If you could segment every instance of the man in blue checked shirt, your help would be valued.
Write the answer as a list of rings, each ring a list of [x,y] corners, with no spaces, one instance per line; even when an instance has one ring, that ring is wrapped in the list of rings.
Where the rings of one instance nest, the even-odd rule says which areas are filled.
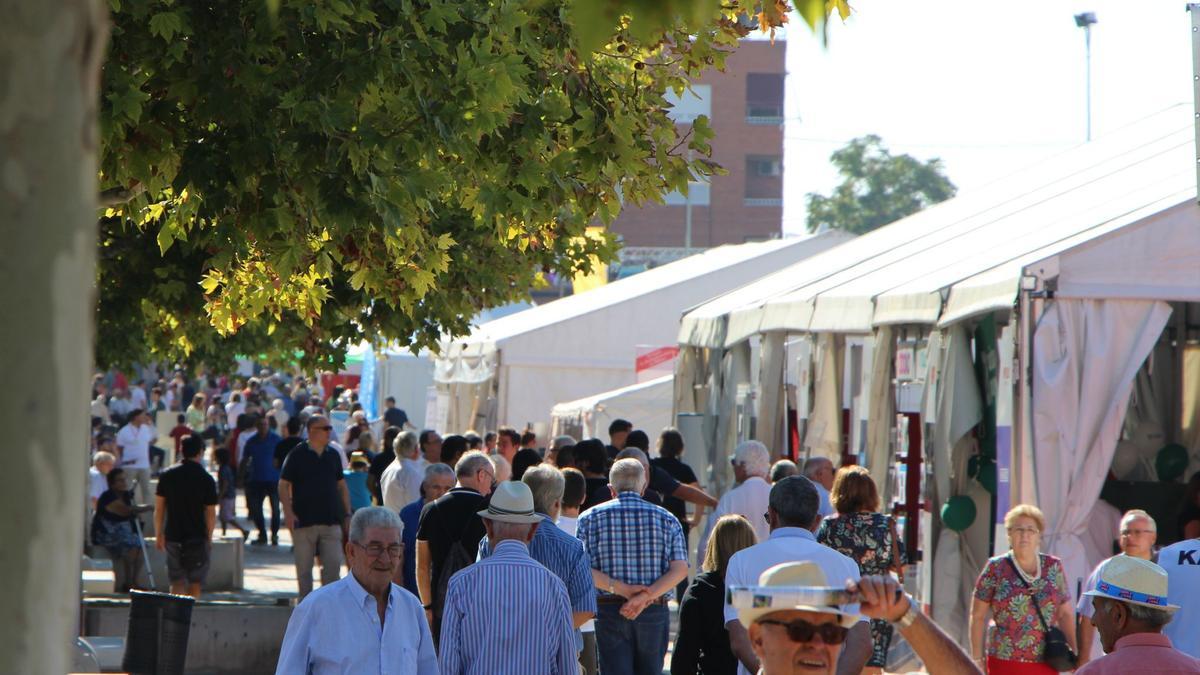
[[[677,584],[688,575],[686,544],[678,520],[667,510],[647,502],[640,497],[647,484],[645,468],[637,459],[625,458],[614,463],[608,476],[614,499],[591,508],[579,517],[577,534],[590,558],[593,583],[599,591],[596,634],[600,671],[606,675],[657,675],[661,674],[668,643],[669,613],[667,602]]]
[[[578,665],[571,610],[565,585],[556,575],[530,556],[529,545],[545,520],[535,512],[533,495],[528,486],[518,481],[504,481],[494,492],[486,509],[477,513],[484,523],[492,555],[457,572],[450,578],[441,620],[439,663],[442,675],[578,675]]]

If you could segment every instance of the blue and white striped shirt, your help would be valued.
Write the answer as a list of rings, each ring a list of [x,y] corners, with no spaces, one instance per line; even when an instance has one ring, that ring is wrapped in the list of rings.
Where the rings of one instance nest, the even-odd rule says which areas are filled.
[[[602,503],[587,510],[578,519],[577,535],[589,556],[591,567],[627,584],[649,586],[667,572],[672,561],[687,559],[686,544],[678,519],[665,509],[648,502],[635,492],[627,491],[618,494],[617,499]],[[674,591],[670,591],[663,597],[671,597]]]
[[[490,556],[456,573],[449,582],[441,625],[439,662],[442,675],[577,675],[578,667],[569,601],[565,585],[555,574],[532,558],[525,543],[514,540],[505,540],[498,543]]]

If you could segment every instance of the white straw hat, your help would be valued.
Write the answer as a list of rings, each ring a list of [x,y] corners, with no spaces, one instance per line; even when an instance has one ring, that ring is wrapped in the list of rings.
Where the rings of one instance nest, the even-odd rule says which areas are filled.
[[[832,589],[825,574],[818,564],[810,561],[777,564],[760,574],[758,587],[729,587],[728,592],[731,603],[738,612],[738,620],[746,627],[761,617],[774,612],[796,610],[836,614],[842,627],[851,627],[859,621],[859,615],[845,611],[837,604],[819,604],[812,598],[845,589]]]
[[[1111,558],[1100,567],[1095,589],[1084,593],[1085,596],[1106,598],[1126,603],[1159,609],[1172,613],[1180,607],[1168,603],[1168,576],[1163,568],[1149,561],[1125,555],[1118,555]]]
[[[530,488],[521,481],[502,481],[492,494],[487,510],[477,511],[479,517],[503,522],[532,524],[541,522],[543,518],[535,513],[533,498]]]

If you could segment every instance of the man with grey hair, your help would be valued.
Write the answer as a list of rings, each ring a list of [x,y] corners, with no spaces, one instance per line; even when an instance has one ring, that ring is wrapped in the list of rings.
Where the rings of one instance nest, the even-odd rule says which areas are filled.
[[[678,583],[688,575],[686,544],[678,520],[669,512],[642,499],[641,494],[647,484],[645,467],[636,458],[624,458],[616,461],[610,470],[609,481],[613,499],[593,507],[579,517],[577,534],[589,556],[593,583],[599,592],[596,625],[596,636],[601,672],[648,674],[661,674],[668,641],[669,623],[668,600]]]
[[[770,473],[770,482],[773,484],[789,476],[796,475],[799,473],[799,469],[793,461],[786,459],[780,459],[772,465]]]
[[[1200,673],[1200,661],[1175,647],[1169,637],[1163,634],[1163,627],[1170,623],[1179,606],[1170,603],[1168,594],[1169,578],[1165,569],[1149,561],[1119,554],[1101,565],[1094,589],[1087,592],[1094,605],[1093,621],[1098,630],[1106,655],[1087,664],[1076,671],[1081,675],[1118,675],[1129,673]]]
[[[395,672],[437,675],[438,666],[431,634],[419,602],[410,594],[391,582],[403,554],[400,518],[386,507],[367,507],[358,510],[351,519],[345,552],[350,574],[309,594],[293,611],[285,633],[276,670],[276,674],[344,672],[368,673]]]
[[[437,463],[426,467],[420,490],[421,496],[400,510],[400,518],[404,525],[403,540],[406,555],[403,559],[401,585],[415,596],[420,596],[416,579],[416,536],[422,510],[425,505],[436,500],[453,488],[456,480],[454,469],[445,464]]]
[[[508,481],[498,487],[485,509],[476,514],[484,522],[491,547],[490,556],[454,574],[448,585],[441,625],[439,662],[443,675],[495,673],[519,673],[533,675],[576,675],[578,668],[576,647],[571,628],[571,611],[567,592],[561,580],[531,556],[529,547],[538,530],[552,524],[535,512],[533,494],[524,482]]]
[[[384,505],[398,513],[407,505],[420,497],[420,486],[424,476],[424,472],[429,463],[419,456],[419,436],[411,430],[404,431],[397,435],[393,443],[395,458],[383,473],[380,479],[380,484]]]
[[[595,615],[596,605],[588,556],[579,540],[558,528],[555,523],[561,509],[565,480],[560,470],[553,466],[544,464],[528,468],[520,481],[530,488],[535,512],[543,519],[528,546],[529,555],[561,579],[568,593],[572,612],[572,623],[576,633],[576,650],[582,649],[582,637],[578,629]],[[488,558],[493,550],[491,541],[486,538],[480,541],[478,556],[480,560]]]
[[[1150,561],[1157,536],[1156,522],[1146,511],[1138,509],[1127,511],[1121,518],[1118,533],[1118,543],[1121,550],[1121,554]],[[1093,621],[1094,609],[1091,597],[1085,593],[1080,596],[1076,609],[1080,617],[1079,636],[1079,666],[1102,656],[1102,652],[1094,640],[1096,633]],[[1083,591],[1094,590],[1100,571],[1111,557],[1098,564],[1089,577]]]
[[[436,500],[423,506],[416,537],[416,577],[420,596],[435,636],[439,636],[441,611],[450,577],[459,570],[471,564],[475,559],[479,542],[485,534],[485,527],[476,512],[485,505],[496,481],[493,466],[487,455],[477,451],[470,451],[462,455],[454,468],[458,485]]]
[[[805,461],[802,474],[811,481],[818,492],[820,499],[819,513],[822,518],[835,515],[836,511],[832,505],[830,495],[834,480],[835,470],[832,460],[825,457],[812,457]]]
[[[755,531],[759,542],[766,541],[769,535],[769,529],[763,517],[767,510],[771,486],[766,480],[770,470],[770,454],[765,445],[757,440],[748,440],[738,445],[730,459],[738,485],[723,495],[714,511],[708,519],[706,528],[698,543],[698,559],[702,559],[713,526],[722,516],[735,514],[744,516]]]
[[[755,545],[737,552],[729,560],[725,580],[726,586],[755,586],[762,573],[778,564],[801,561],[815,562],[822,569],[829,586],[842,587],[848,581],[859,582],[860,574],[858,564],[851,558],[817,542],[813,532],[820,521],[818,513],[819,497],[813,483],[803,476],[792,476],[783,479],[770,488],[766,512],[770,530],[769,537]],[[850,629],[837,669],[838,674],[860,673],[871,655],[872,641],[868,624],[864,619]],[[760,666],[759,659],[754,653],[746,627],[739,622],[737,610],[727,602],[723,612],[732,650],[739,660],[739,674],[746,675],[757,672]],[[844,606],[848,613],[859,614],[858,604]]]

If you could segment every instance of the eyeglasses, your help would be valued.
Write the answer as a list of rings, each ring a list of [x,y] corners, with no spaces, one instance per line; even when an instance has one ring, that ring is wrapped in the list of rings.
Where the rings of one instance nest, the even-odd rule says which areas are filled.
[[[1018,534],[1030,536],[1036,535],[1040,533],[1039,528],[1029,527],[1013,527],[1008,529],[1008,532],[1012,535]]]
[[[351,542],[365,551],[369,557],[375,558],[379,558],[386,552],[390,558],[398,558],[402,555],[403,548],[401,544],[397,544],[385,545],[375,542],[365,545],[358,542]]]
[[[772,620],[761,620],[757,623],[784,626],[789,639],[794,642],[801,643],[811,642],[815,635],[819,635],[824,643],[830,645],[841,645],[846,639],[849,629],[834,623],[825,623],[816,625],[801,619],[796,619],[791,622]]]

